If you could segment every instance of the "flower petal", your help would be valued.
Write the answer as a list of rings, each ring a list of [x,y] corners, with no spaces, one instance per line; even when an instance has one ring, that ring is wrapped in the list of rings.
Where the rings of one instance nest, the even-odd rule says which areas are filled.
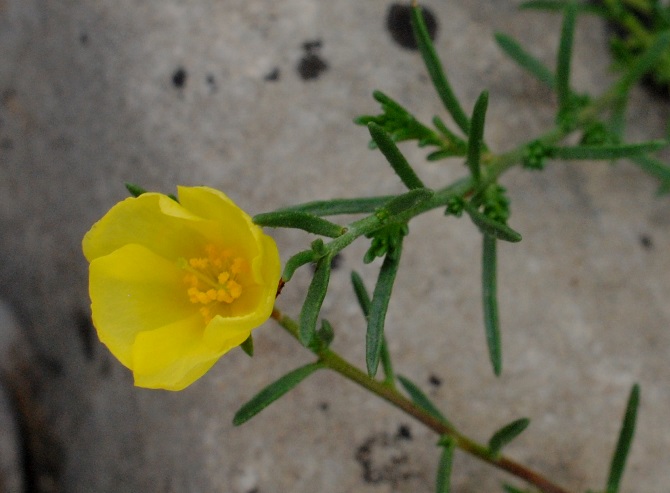
[[[271,312],[266,315],[260,311],[256,311],[237,317],[215,316],[208,324],[204,331],[202,339],[204,344],[215,350],[226,352],[232,348],[238,346],[248,338],[251,333],[252,329],[256,328],[268,319]]]
[[[199,378],[224,354],[232,348],[241,344],[249,335],[249,331],[242,330],[237,326],[220,334],[221,343],[216,347],[205,344],[202,335],[202,317],[195,316],[148,332],[143,332],[138,335],[133,346],[133,357],[132,368],[137,386],[170,390],[181,390]]]
[[[274,284],[278,283],[281,273],[281,262],[276,243],[271,237],[264,234],[261,239],[262,249],[262,253],[259,257],[260,262],[255,259],[253,265],[254,275],[257,279],[261,279],[263,284]],[[276,285],[271,287],[275,290],[273,297],[276,293]]]
[[[252,222],[252,218],[236,205],[233,201],[220,191],[207,187],[178,187],[179,202],[187,209],[199,217],[210,220],[212,224],[216,224],[220,237],[220,244],[224,244],[228,247],[237,250],[239,254],[252,258],[258,255],[260,249],[257,237],[258,233],[262,234],[262,230]]]
[[[191,316],[198,311],[186,296],[183,281],[183,271],[172,263],[155,254],[143,246],[131,244],[118,249],[110,254],[95,259],[90,265],[90,279],[89,288],[94,325],[98,331],[99,338],[124,365],[130,367],[131,363],[131,347],[137,335],[143,331],[151,330]]]
[[[208,231],[214,229],[212,223],[192,213],[176,202],[165,195],[153,193],[147,193],[135,198],[128,198],[118,203],[86,233],[82,243],[84,254],[89,262],[97,258],[108,254],[127,244],[139,244],[170,260],[180,257],[190,257],[198,254],[197,248],[201,248],[202,244],[210,241]]]

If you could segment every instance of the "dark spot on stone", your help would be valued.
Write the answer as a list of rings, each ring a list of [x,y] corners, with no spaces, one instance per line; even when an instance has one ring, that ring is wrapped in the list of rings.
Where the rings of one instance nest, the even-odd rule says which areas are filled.
[[[412,470],[408,454],[402,447],[402,440],[397,437],[390,437],[386,432],[372,436],[356,449],[355,459],[363,469],[363,480],[367,483],[376,484],[385,482],[395,486],[404,480],[419,476],[418,472]]]
[[[300,76],[303,80],[310,80],[318,78],[320,74],[328,68],[328,64],[317,55],[309,54],[303,57],[300,61],[297,69]]]
[[[328,411],[329,409],[329,403],[325,401],[322,401],[319,405],[319,409],[324,412]]]
[[[302,46],[305,52],[304,55],[297,65],[297,70],[300,76],[304,80],[310,80],[318,78],[322,72],[328,69],[328,64],[318,55],[322,44],[321,40],[305,41]]]
[[[84,46],[88,44],[89,40],[89,38],[88,34],[84,32],[80,34],[79,39],[80,44]]]
[[[264,76],[264,80],[266,81],[275,82],[273,81],[278,81],[280,77],[280,70],[277,66]]]
[[[88,360],[92,360],[95,354],[96,338],[96,332],[91,319],[88,313],[82,310],[78,310],[74,315],[77,332],[83,347],[84,354]]]
[[[442,381],[437,375],[433,374],[432,374],[429,376],[428,383],[435,387],[439,387],[442,383]]]
[[[183,67],[178,67],[172,75],[172,83],[176,88],[181,89],[185,87],[187,80],[188,75],[187,72]]]
[[[308,53],[313,53],[317,50],[319,50],[322,46],[322,41],[320,40],[310,40],[312,41],[307,41],[303,43],[303,49]]]
[[[246,493],[260,493],[260,491],[257,487],[253,488]]]
[[[211,92],[215,92],[217,89],[217,85],[216,80],[213,74],[207,74],[206,77],[206,82]]]
[[[408,49],[417,50],[418,46],[414,37],[411,24],[411,7],[405,4],[393,3],[387,11],[386,26],[393,40],[402,47]],[[429,8],[423,6],[422,11],[424,20],[430,39],[434,41],[437,35],[438,25],[436,17]]]
[[[14,143],[10,138],[6,138],[1,140],[0,143],[0,147],[4,150],[12,150],[14,147]]]
[[[37,353],[37,360],[41,368],[48,373],[54,376],[61,376],[64,372],[62,363],[55,358],[49,355],[42,353]]]
[[[412,440],[412,436],[410,427],[408,425],[402,424],[398,427],[398,429],[396,435],[396,439],[401,440]]]
[[[646,234],[642,234],[639,238],[640,243],[644,249],[649,250],[653,249],[653,242],[652,237]]]

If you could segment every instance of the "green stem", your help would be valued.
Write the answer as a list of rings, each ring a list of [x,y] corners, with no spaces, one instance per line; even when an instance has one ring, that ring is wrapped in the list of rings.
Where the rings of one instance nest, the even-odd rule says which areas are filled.
[[[314,351],[322,364],[357,384],[413,417],[441,436],[447,435],[459,449],[517,477],[536,487],[544,493],[569,493],[568,491],[550,481],[537,472],[504,456],[492,456],[487,446],[480,444],[459,432],[452,426],[439,419],[418,406],[394,388],[379,380],[369,377],[367,373],[354,366],[330,349],[325,348]],[[271,315],[286,331],[299,341],[299,326],[294,320],[275,309]]]
[[[412,218],[432,209],[446,206],[449,200],[454,196],[476,195],[493,183],[508,170],[521,162],[527,147],[528,143],[524,143],[509,151],[502,154],[495,154],[488,152],[482,153],[481,162],[483,166],[481,179],[476,185],[471,176],[461,179],[443,188],[436,190],[432,198],[423,202],[418,206],[394,217],[397,222],[408,221]],[[558,126],[540,136],[535,140],[547,146],[558,143],[576,130],[593,121],[603,111],[620,97],[620,90],[616,82],[602,95],[580,111],[577,117],[576,129],[571,131],[565,130]],[[374,213],[348,225],[345,233],[332,240],[327,245],[332,255],[336,254],[361,236],[367,235],[384,226],[384,221]]]

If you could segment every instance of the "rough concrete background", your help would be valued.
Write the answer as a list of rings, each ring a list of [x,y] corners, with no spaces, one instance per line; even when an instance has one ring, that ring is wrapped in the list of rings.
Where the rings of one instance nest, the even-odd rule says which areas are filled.
[[[416,53],[397,46],[384,25],[389,1],[246,0],[82,1],[0,0],[0,294],[14,311],[22,331],[3,340],[3,380],[24,436],[9,466],[26,470],[27,492],[279,492],[366,493],[431,491],[437,462],[436,437],[395,410],[328,372],[317,374],[245,426],[235,429],[230,422],[239,405],[281,374],[309,360],[309,355],[270,322],[256,332],[256,357],[235,350],[201,380],[180,394],[134,389],[128,372],[98,343],[88,321],[87,267],[79,248],[82,235],[112,204],[126,196],[123,181],[170,193],[177,184],[206,184],[220,188],[253,214],[303,200],[400,192],[403,188],[379,154],[367,151],[367,131],[350,123],[358,114],[378,112],[371,91],[381,89],[427,120],[441,110]],[[497,427],[523,415],[532,418],[532,425],[508,452],[575,491],[602,488],[630,385],[642,384],[640,420],[622,491],[663,492],[670,483],[670,363],[669,198],[655,198],[655,182],[628,164],[554,163],[544,173],[512,172],[503,178],[512,198],[512,225],[525,236],[519,245],[500,245],[499,275],[504,348],[504,376],[493,378],[487,361],[479,302],[479,238],[472,225],[432,213],[413,222],[386,328],[397,370],[420,383],[463,431],[484,442]],[[555,103],[550,93],[504,58],[491,39],[501,29],[523,40],[538,57],[552,63],[561,22],[554,16],[516,12],[514,1],[428,1],[439,22],[437,48],[467,109],[483,88],[491,91],[486,137],[493,150],[505,150],[551,126]],[[348,284],[349,270],[360,269],[371,287],[376,270],[361,265],[364,243],[346,250],[325,303],[324,314],[337,328],[335,347],[362,366],[364,326]],[[586,17],[579,21],[573,83],[580,90],[599,91],[610,81],[603,25]],[[640,91],[634,94],[630,139],[663,136],[669,108]],[[498,491],[504,475],[460,454],[454,467],[454,492]],[[465,173],[460,163],[423,164],[423,150],[402,146],[427,183],[441,186]],[[304,271],[285,289],[278,306],[296,316],[309,279]],[[275,235],[285,258],[306,246],[309,236],[283,230]],[[0,333],[14,323],[3,314]]]

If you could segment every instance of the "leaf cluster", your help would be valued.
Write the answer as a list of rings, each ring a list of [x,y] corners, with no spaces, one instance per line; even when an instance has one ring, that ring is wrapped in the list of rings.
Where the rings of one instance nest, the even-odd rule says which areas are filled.
[[[419,121],[410,111],[379,90],[372,95],[381,105],[381,114],[358,117],[355,122],[368,128],[372,148],[380,150],[406,190],[396,195],[318,200],[254,216],[254,222],[262,226],[297,229],[318,236],[308,248],[293,255],[285,264],[281,282],[289,282],[297,269],[310,263],[315,267],[297,323],[286,317],[277,317],[280,324],[318,357],[315,362],[301,367],[274,382],[249,401],[235,416],[234,424],[242,424],[320,368],[331,368],[407,411],[440,433],[440,461],[436,479],[436,492],[449,492],[454,449],[458,448],[517,475],[544,491],[566,491],[503,457],[502,450],[529,426],[528,418],[517,419],[494,432],[485,446],[464,437],[419,387],[404,376],[395,375],[384,331],[387,312],[400,267],[405,237],[410,233],[409,222],[418,215],[440,207],[451,217],[468,217],[481,235],[481,290],[483,318],[489,359],[495,376],[502,373],[503,356],[497,297],[497,242],[521,242],[521,235],[507,224],[511,215],[510,200],[499,181],[504,172],[517,165],[525,169],[540,170],[555,160],[609,161],[626,158],[661,181],[661,191],[670,191],[670,168],[653,154],[668,144],[664,139],[626,144],[624,137],[624,119],[630,88],[663,59],[664,49],[670,45],[670,34],[664,34],[642,49],[614,84],[600,96],[578,93],[570,81],[574,34],[580,14],[609,15],[609,7],[627,10],[627,1],[605,1],[599,6],[573,1],[527,1],[523,7],[563,12],[563,20],[555,66],[552,70],[522,47],[520,43],[502,32],[494,36],[501,49],[526,70],[557,93],[555,127],[537,135],[504,153],[495,153],[485,144],[485,127],[489,93],[483,90],[468,115],[454,92],[426,30],[419,6],[412,7],[412,26],[427,72],[450,120],[449,125],[436,115],[429,126]],[[333,257],[358,239],[366,239],[371,243],[362,261],[367,264],[381,258],[377,279],[371,297],[358,273],[352,271],[351,282],[366,323],[365,373],[352,367],[330,350],[330,345],[337,329],[321,317],[321,309],[328,291]],[[441,188],[428,188],[397,145],[405,141],[415,141],[419,146],[434,148],[426,159],[460,158],[464,177]],[[632,389],[616,449],[612,459],[606,493],[617,493],[634,430],[640,391],[636,384]],[[325,217],[348,214],[357,218],[344,225]],[[505,484],[507,493],[527,491]],[[381,381],[376,374],[381,363],[384,375]]]
[[[563,21],[555,72],[529,52],[511,36],[501,33],[495,35],[496,42],[506,54],[532,75],[556,92],[559,103],[556,116],[559,132],[546,134],[528,142],[522,152],[522,165],[528,169],[543,169],[548,159],[611,160],[625,158],[660,181],[659,193],[667,193],[670,189],[670,167],[652,154],[667,145],[667,139],[631,144],[624,143],[626,113],[631,89],[640,81],[647,79],[650,73],[658,72],[666,59],[670,62],[670,38],[669,9],[656,0],[603,0],[599,2],[579,2],[575,0],[533,0],[522,3],[521,8],[563,13]],[[596,97],[576,92],[570,84],[571,60],[575,26],[579,15],[600,15],[613,25],[620,24],[644,39],[644,43],[635,43],[634,53],[626,56],[626,62],[616,64],[621,76],[605,92]],[[558,142],[573,132],[580,134],[580,143],[576,146],[559,146]],[[649,21],[642,21],[640,15],[649,17]]]

